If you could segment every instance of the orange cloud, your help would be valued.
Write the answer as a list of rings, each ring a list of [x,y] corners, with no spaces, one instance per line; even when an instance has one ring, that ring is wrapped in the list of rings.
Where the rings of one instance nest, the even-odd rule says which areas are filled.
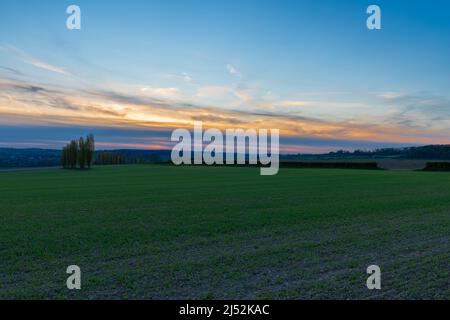
[[[279,112],[231,110],[212,106],[208,107],[174,102],[170,99],[166,101],[149,95],[123,92],[94,90],[73,92],[35,84],[3,79],[0,83],[0,122],[21,124],[51,124],[105,126],[124,128],[146,128],[166,130],[172,130],[179,127],[192,128],[193,121],[203,121],[204,128],[216,128],[224,130],[228,128],[254,128],[279,129],[282,136],[293,137],[314,137],[329,139],[361,140],[425,144],[432,143],[450,143],[446,130],[428,128],[425,135],[422,128],[386,123],[373,123],[355,120],[349,121],[329,121],[294,114]],[[303,102],[295,101],[286,101],[284,106],[299,106]],[[163,94],[170,95],[171,89]],[[177,90],[172,94],[178,94]]]

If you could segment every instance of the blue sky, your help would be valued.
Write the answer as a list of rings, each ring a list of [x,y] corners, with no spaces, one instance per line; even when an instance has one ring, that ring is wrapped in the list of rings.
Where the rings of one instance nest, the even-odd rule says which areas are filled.
[[[104,147],[166,147],[172,128],[189,127],[194,120],[202,120],[212,127],[260,127],[279,128],[287,144],[285,151],[320,152],[329,150],[432,143],[450,143],[450,89],[450,2],[437,0],[431,1],[287,1],[252,0],[234,1],[140,1],[4,1],[0,3],[0,112],[3,134],[0,138],[0,146],[58,146],[72,134],[101,133]],[[366,28],[366,8],[371,4],[379,5],[382,12],[382,30],[371,31]],[[65,10],[69,4],[80,5],[82,30],[67,30]]]

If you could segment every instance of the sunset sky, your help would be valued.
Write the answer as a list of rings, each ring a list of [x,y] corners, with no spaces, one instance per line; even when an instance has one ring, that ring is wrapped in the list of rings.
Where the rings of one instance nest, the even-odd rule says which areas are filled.
[[[175,128],[192,128],[193,121],[203,121],[206,128],[257,128],[280,129],[282,152],[318,153],[331,150],[450,143],[450,2],[446,0],[422,1],[324,1],[213,0],[115,1],[4,1],[0,1],[0,147],[28,147],[59,148],[68,140],[89,133],[95,133],[98,148],[171,148],[170,135]],[[366,8],[371,4],[380,5],[382,12],[382,30],[371,31],[366,28]],[[68,30],[66,9],[71,3],[81,6],[81,30]]]

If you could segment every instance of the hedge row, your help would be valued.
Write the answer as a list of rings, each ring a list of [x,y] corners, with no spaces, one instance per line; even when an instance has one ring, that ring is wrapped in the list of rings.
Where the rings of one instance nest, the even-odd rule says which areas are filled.
[[[283,168],[321,168],[342,169],[356,169],[381,170],[376,162],[302,162],[298,161],[286,162],[282,161],[284,162],[280,162],[280,167]]]
[[[450,171],[450,162],[427,162],[426,167],[422,170],[427,171]]]

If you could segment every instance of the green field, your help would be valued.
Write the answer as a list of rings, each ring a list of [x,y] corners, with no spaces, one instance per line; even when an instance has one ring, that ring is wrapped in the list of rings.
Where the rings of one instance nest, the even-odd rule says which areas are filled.
[[[182,299],[186,298],[215,299],[258,299],[263,298],[288,299],[384,299],[389,298],[446,299],[450,298],[450,173],[312,169],[281,169],[277,176],[260,176],[257,168],[219,167],[137,166],[97,167],[89,171],[50,170],[0,173],[0,298],[71,298]],[[78,264],[82,271],[82,291],[68,291],[65,286],[67,265]],[[373,264],[380,265],[382,272],[382,290],[369,291],[366,287],[366,267]]]

